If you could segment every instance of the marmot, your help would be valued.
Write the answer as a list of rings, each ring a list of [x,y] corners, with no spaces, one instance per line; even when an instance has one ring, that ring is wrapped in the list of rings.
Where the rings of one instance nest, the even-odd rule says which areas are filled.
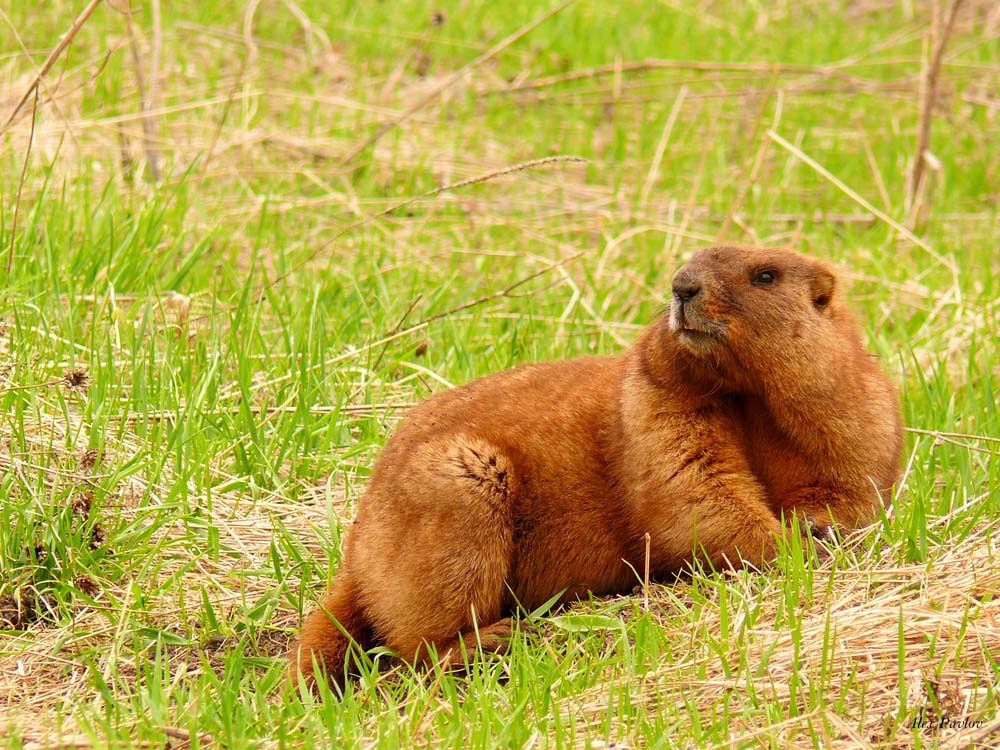
[[[841,300],[835,274],[827,264],[784,249],[717,247],[699,251],[673,278],[670,305],[631,348],[618,355],[530,365],[488,376],[435,396],[413,409],[383,450],[346,540],[343,564],[323,604],[307,618],[291,654],[291,674],[313,683],[317,664],[333,684],[344,685],[349,637],[361,648],[383,643],[408,661],[460,664],[467,649],[502,650],[515,608],[535,609],[562,591],[561,600],[631,591],[645,565],[647,532],[651,575],[661,578],[700,558],[714,566],[759,565],[773,558],[792,513],[812,527],[851,529],[872,521],[898,477],[904,436],[896,390],[863,344],[860,328]]]

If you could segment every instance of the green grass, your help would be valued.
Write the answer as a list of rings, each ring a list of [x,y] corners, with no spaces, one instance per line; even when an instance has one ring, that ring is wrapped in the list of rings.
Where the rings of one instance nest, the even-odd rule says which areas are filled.
[[[537,3],[327,3],[274,1],[247,8],[224,2],[165,3],[152,139],[163,179],[152,181],[125,16],[109,4],[98,9],[44,80],[23,186],[31,115],[0,134],[0,377],[0,734],[8,747],[135,746],[736,747],[958,746],[978,733],[909,728],[919,709],[993,723],[997,719],[1000,574],[992,534],[1000,507],[998,376],[1000,189],[1000,52],[996,11],[989,2],[966,2],[950,42],[930,147],[936,159],[919,212],[906,204],[931,8],[926,3],[606,3],[579,0],[465,76],[344,167],[340,159],[388,118],[404,113],[455,70],[551,7]],[[766,575],[704,573],[672,586],[538,614],[535,633],[519,633],[509,656],[477,664],[467,678],[397,669],[365,675],[343,700],[299,698],[286,685],[283,654],[300,621],[338,568],[342,536],[376,455],[409,404],[447,387],[518,363],[620,350],[662,307],[671,276],[688,252],[718,239],[790,245],[840,264],[871,342],[901,387],[909,435],[905,481],[893,514],[822,567],[792,550]],[[9,113],[80,7],[59,1],[6,7],[0,21],[0,118]],[[946,262],[904,238],[767,134],[778,133],[894,220],[907,225]],[[585,157],[499,176],[382,212],[445,185],[557,154]],[[153,37],[151,6],[133,16],[148,97]],[[713,66],[628,68],[643,60],[699,61]],[[87,381],[72,388],[63,379],[79,370]]]

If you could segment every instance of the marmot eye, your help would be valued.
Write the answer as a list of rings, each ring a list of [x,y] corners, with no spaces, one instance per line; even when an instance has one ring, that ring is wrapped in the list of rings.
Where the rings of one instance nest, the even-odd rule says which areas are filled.
[[[752,282],[755,285],[769,285],[774,283],[777,279],[777,273],[772,270],[761,270],[754,275]]]

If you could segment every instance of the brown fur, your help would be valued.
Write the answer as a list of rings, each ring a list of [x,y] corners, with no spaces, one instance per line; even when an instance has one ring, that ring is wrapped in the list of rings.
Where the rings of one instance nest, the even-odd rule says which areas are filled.
[[[306,620],[292,656],[293,672],[312,682],[317,663],[335,684],[343,684],[348,641],[334,620],[363,648],[383,643],[410,661],[428,661],[431,645],[444,663],[459,663],[463,649],[501,650],[514,607],[536,608],[563,590],[563,602],[590,591],[598,595],[631,590],[645,562],[644,534],[650,533],[650,572],[659,577],[680,570],[698,556],[716,566],[765,563],[775,556],[785,520],[797,512],[815,526],[853,528],[872,520],[898,476],[902,443],[902,418],[892,385],[862,343],[859,327],[840,299],[835,275],[827,265],[786,250],[721,247],[701,251],[674,277],[672,306],[622,355],[531,365],[485,377],[432,398],[415,408],[385,448],[347,538],[343,565],[327,599]],[[774,283],[764,284],[763,269],[774,273]]]

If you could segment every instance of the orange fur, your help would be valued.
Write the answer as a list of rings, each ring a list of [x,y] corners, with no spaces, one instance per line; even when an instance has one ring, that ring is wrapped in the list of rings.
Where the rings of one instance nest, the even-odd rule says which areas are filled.
[[[672,306],[622,355],[531,365],[489,376],[433,397],[414,409],[384,449],[348,535],[343,565],[327,599],[305,622],[292,656],[292,672],[314,681],[313,666],[318,663],[334,683],[343,684],[349,642],[332,618],[363,647],[383,643],[410,661],[428,661],[431,645],[445,663],[459,663],[464,649],[502,650],[515,607],[536,608],[560,592],[564,602],[590,591],[598,595],[631,590],[645,561],[644,535],[649,532],[651,572],[661,577],[680,570],[698,556],[716,566],[765,563],[775,556],[784,518],[798,512],[815,526],[853,528],[870,521],[899,475],[903,423],[893,386],[863,345],[858,325],[842,303],[834,273],[827,265],[786,250],[727,247],[702,250],[674,277]]]

